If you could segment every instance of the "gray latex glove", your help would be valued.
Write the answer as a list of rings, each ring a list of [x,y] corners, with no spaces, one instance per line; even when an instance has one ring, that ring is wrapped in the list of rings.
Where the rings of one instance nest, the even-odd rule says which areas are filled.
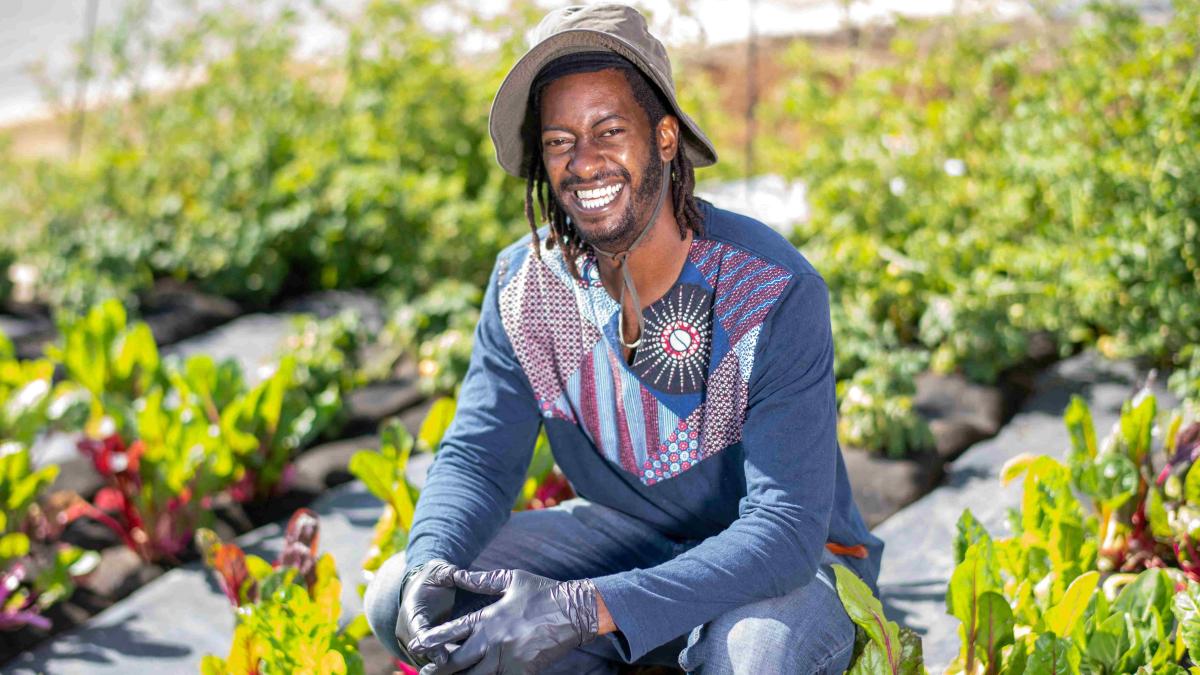
[[[445,560],[435,559],[416,566],[407,572],[401,586],[401,597],[395,631],[397,642],[417,667],[431,663],[444,663],[449,654],[444,646],[417,655],[408,649],[408,645],[418,633],[449,618],[456,594],[451,577],[459,568]]]
[[[536,674],[574,649],[595,639],[598,632],[598,616],[595,585],[589,580],[560,582],[522,570],[500,570],[477,572],[458,570],[452,574],[452,583],[459,588],[477,593],[502,596],[498,601],[480,610],[419,633],[408,646],[413,653],[420,655],[462,641],[461,647],[451,653],[445,662],[426,665],[420,675],[447,675],[460,672],[475,673]]]

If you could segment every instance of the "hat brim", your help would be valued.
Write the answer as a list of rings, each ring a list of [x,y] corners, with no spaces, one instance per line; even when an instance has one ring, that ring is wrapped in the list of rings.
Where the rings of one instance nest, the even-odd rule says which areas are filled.
[[[612,51],[629,60],[658,87],[670,104],[673,114],[680,120],[684,134],[682,141],[694,166],[699,167],[710,166],[718,160],[715,148],[693,120],[680,109],[668,74],[660,73],[642,57],[640,51],[627,41],[608,33],[587,29],[571,29],[554,34],[536,45],[518,61],[503,80],[492,103],[489,115],[489,132],[495,148],[497,162],[509,174],[519,177],[527,177],[524,168],[524,142],[521,133],[527,110],[530,88],[535,77],[547,63],[567,54],[601,50]]]

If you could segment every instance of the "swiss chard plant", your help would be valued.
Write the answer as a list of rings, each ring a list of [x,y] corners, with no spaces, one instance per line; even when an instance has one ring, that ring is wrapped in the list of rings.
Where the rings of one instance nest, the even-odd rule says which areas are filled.
[[[419,491],[406,476],[407,463],[414,446],[412,437],[398,420],[392,419],[381,427],[379,450],[363,449],[354,454],[349,464],[349,470],[362,481],[369,491],[383,503],[383,512],[374,529],[374,534],[363,567],[369,577],[389,558],[405,548]]]
[[[919,635],[907,627],[902,627],[886,618],[881,603],[873,594],[868,586],[851,570],[841,565],[834,565],[837,591],[844,608],[856,627],[856,641],[850,667],[847,672],[851,675],[920,675],[924,674],[922,643]]]
[[[1176,411],[1160,429],[1154,396],[1144,389],[1123,405],[1119,422],[1100,443],[1084,400],[1074,397],[1064,414],[1070,442],[1066,465],[1048,456],[1023,455],[1012,459],[1001,471],[1002,481],[1024,478],[1021,508],[1009,512],[1010,537],[994,538],[968,510],[961,515],[954,544],[956,564],[947,592],[947,611],[959,620],[960,652],[950,671],[970,673],[1052,672],[1057,673],[1197,673],[1192,654],[1200,655],[1200,639],[1194,600],[1199,597],[1187,480],[1200,426]]]
[[[58,601],[68,598],[74,591],[76,578],[91,572],[99,562],[98,554],[55,541],[62,527],[53,508],[40,506],[38,500],[58,475],[58,467],[54,465],[34,469],[28,449],[18,443],[10,441],[0,444],[0,541],[0,630],[16,629],[26,625],[48,630],[51,622],[41,613]]]
[[[53,363],[62,367],[68,380],[85,389],[91,395],[89,431],[99,433],[105,417],[120,431],[132,423],[135,401],[164,382],[157,345],[148,325],[143,322],[128,323],[126,311],[119,301],[109,300],[93,307],[83,315],[63,314],[58,317],[59,342],[47,347],[47,355]]]
[[[389,420],[381,427],[381,441],[379,450],[363,449],[352,457],[349,468],[384,505],[383,513],[376,525],[375,532],[364,567],[369,575],[391,556],[405,548],[420,490],[408,478],[406,470],[412,451],[436,452],[453,419],[456,407],[453,399],[443,397],[435,401],[422,423],[417,439],[413,439],[398,420]],[[513,510],[546,508],[573,497],[574,493],[569,483],[556,468],[545,433],[539,433],[525,480]]]
[[[210,508],[212,498],[233,485],[246,471],[231,441],[229,407],[237,400],[244,385],[237,365],[229,361],[217,365],[208,355],[194,355],[181,364],[171,363],[163,371],[164,385],[156,385],[137,398],[123,431],[100,436],[85,436],[76,444],[105,482],[90,503],[76,504],[71,511],[73,517],[86,516],[98,520],[114,530],[126,545],[146,561],[177,560],[190,541],[196,528],[207,524],[212,516]]]
[[[54,383],[54,363],[45,359],[21,360],[16,357],[11,341],[0,332],[0,439],[16,441],[29,447],[40,434],[56,428],[69,430],[83,426],[87,413],[87,394],[74,383],[69,381]]]
[[[316,514],[306,508],[293,513],[285,531],[283,550],[273,564],[257,556],[245,554],[236,544],[221,542],[211,530],[197,530],[196,543],[236,612],[236,626],[230,650],[225,658],[206,654],[201,663],[201,673],[208,675],[249,675],[272,672],[288,673],[359,674],[365,672],[357,644],[371,632],[364,615],[358,615],[345,626],[341,625],[341,585],[332,556],[328,553],[318,556],[319,523]]]
[[[232,400],[222,412],[221,436],[233,451],[244,472],[234,487],[234,497],[240,500],[264,499],[286,488],[288,469],[295,452],[316,438],[340,412],[342,399],[340,387],[332,383],[313,396],[299,383],[306,372],[291,354],[285,354],[278,362],[269,376],[242,395]]]

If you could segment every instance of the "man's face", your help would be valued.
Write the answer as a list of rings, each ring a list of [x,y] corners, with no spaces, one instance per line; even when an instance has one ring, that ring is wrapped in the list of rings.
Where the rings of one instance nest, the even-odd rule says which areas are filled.
[[[661,186],[662,156],[646,113],[636,99],[624,74],[615,69],[565,75],[547,85],[541,100],[541,149],[550,184],[558,202],[572,221],[584,241],[605,250],[622,250],[633,242],[652,213]],[[672,116],[663,120],[669,127]]]

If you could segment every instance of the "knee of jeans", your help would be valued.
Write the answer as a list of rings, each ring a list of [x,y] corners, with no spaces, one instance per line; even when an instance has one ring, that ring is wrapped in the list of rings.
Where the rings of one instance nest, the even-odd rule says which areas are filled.
[[[398,657],[402,655],[395,633],[400,603],[400,588],[406,569],[404,553],[400,553],[390,558],[378,569],[368,585],[363,598],[364,612],[372,631],[389,652]]]
[[[797,672],[814,673],[840,673],[844,671],[853,647],[854,633],[852,626],[840,636],[837,632],[815,632],[800,634],[795,628],[776,619],[755,617],[747,617],[737,621],[726,629],[724,643],[731,673]]]
[[[794,621],[758,614],[746,614],[735,610],[693,630],[687,647],[681,655],[680,664],[688,672],[732,674],[767,673],[842,673],[848,666],[853,649],[855,632],[853,624],[843,610],[834,614],[817,612],[823,616],[793,617]]]

